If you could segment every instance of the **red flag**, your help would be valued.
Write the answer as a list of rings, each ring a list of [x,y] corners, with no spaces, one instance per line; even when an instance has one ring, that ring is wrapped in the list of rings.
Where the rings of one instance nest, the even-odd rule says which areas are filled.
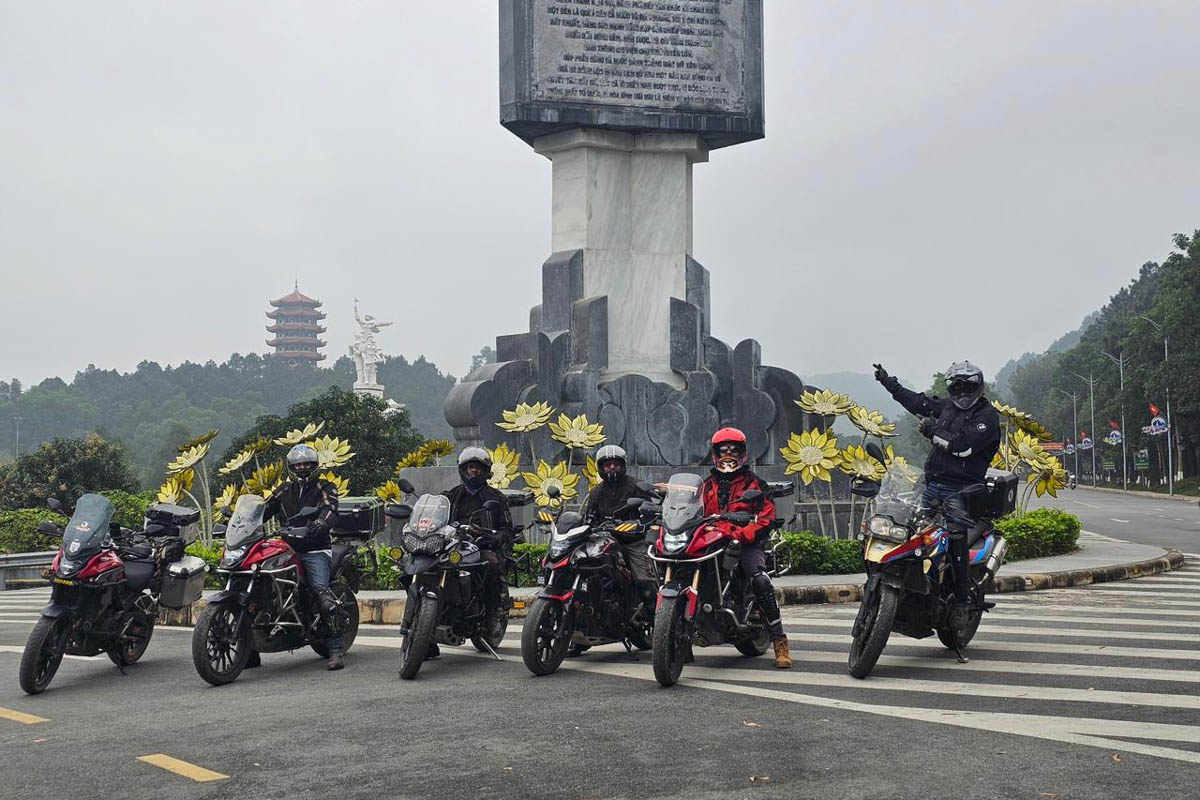
[[[1113,420],[1109,420],[1110,427],[1114,430],[1118,430],[1121,428],[1120,427],[1119,423]]]
[[[1153,416],[1160,416],[1160,410],[1154,403],[1150,402],[1149,405],[1149,409]]]
[[[1086,431],[1081,431],[1080,434],[1080,439],[1082,440],[1088,438],[1087,435]]]

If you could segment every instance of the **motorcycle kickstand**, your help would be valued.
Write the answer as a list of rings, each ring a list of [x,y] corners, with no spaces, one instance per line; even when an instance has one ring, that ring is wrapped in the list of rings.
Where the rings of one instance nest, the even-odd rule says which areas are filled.
[[[479,641],[483,643],[486,648],[497,661],[504,661],[496,652],[488,642],[483,637],[479,637]]]
[[[954,650],[959,664],[965,664],[969,663],[969,659],[963,652],[959,642],[958,633],[953,633],[954,646]]]
[[[623,647],[624,646],[631,661],[640,661],[639,654],[635,652],[629,639],[627,638],[622,640]]]

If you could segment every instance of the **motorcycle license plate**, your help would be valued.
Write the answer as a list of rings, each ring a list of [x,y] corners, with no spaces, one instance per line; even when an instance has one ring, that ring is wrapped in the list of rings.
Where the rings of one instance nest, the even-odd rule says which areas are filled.
[[[54,584],[65,586],[76,586],[78,582],[76,580],[57,577],[52,579]]]

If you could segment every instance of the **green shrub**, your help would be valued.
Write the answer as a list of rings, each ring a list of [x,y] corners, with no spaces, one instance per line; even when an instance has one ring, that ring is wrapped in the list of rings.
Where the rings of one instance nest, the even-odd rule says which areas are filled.
[[[835,540],[808,532],[781,532],[782,545],[774,551],[778,568],[790,564],[789,574],[850,574],[862,572],[862,544],[854,540]]]
[[[216,572],[223,550],[223,542],[219,540],[214,540],[212,545],[207,547],[200,541],[194,542],[187,547],[185,552],[189,555],[201,557],[210,568],[205,577],[205,588],[213,589],[223,587],[223,582]]]
[[[151,493],[134,494],[119,490],[107,490],[98,493],[113,502],[116,509],[113,521],[122,526],[134,530],[139,530],[143,527],[146,510],[152,501]]]
[[[36,529],[39,522],[48,520],[64,527],[68,519],[46,508],[28,508],[0,512],[0,553],[12,553],[43,552],[58,549],[61,545],[61,538],[39,534]]]
[[[357,549],[356,558],[361,577],[361,590],[396,590],[400,588],[399,580],[402,574],[396,569],[396,563],[387,554],[388,547],[377,548],[369,545]]]
[[[996,529],[1003,534],[1008,545],[1006,561],[1015,561],[1023,559],[1058,555],[1071,552],[1077,549],[1081,523],[1078,517],[1058,509],[1041,508],[1023,514],[1006,517],[996,522]]]
[[[513,585],[522,587],[535,586],[537,577],[541,568],[541,563],[547,552],[548,545],[525,543],[515,545],[512,556],[516,562],[515,574],[510,573],[509,578]]]

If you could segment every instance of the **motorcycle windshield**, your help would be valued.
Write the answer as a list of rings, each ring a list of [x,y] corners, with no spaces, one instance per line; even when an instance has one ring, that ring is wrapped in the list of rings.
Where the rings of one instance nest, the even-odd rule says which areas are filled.
[[[115,512],[115,508],[111,501],[97,494],[88,493],[80,497],[71,518],[64,531],[63,540],[64,551],[70,556],[100,549],[103,541],[108,532],[111,520]]]
[[[919,511],[925,487],[925,477],[923,471],[908,464],[892,462],[881,484],[880,490],[875,500],[874,514],[889,517],[894,523],[908,526]]]
[[[451,510],[449,498],[439,494],[425,494],[420,497],[414,506],[406,531],[422,536],[438,531],[449,522]]]
[[[700,490],[702,483],[700,476],[689,473],[677,473],[671,477],[665,487],[666,491],[662,506],[663,522],[670,530],[679,530],[691,522],[703,516],[702,500]]]
[[[237,500],[226,533],[226,547],[231,550],[242,546],[257,535],[263,524],[265,508],[265,501],[261,496],[253,494],[243,494]]]

